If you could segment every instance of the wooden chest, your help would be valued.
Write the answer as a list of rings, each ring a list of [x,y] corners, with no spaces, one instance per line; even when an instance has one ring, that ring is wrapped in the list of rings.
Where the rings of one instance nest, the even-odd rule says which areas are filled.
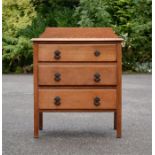
[[[38,38],[32,38],[34,51],[33,55],[34,59],[34,136],[36,139],[39,135],[39,129],[42,130],[43,126],[43,112],[75,112],[114,112],[114,129],[116,129],[116,135],[119,139],[121,136],[121,76],[122,72],[121,65],[121,43],[122,39],[117,36],[112,30],[111,28],[46,28],[45,32]]]

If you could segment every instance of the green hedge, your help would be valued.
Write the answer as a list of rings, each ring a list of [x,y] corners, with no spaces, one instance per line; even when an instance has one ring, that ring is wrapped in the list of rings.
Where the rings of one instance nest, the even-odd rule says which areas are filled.
[[[152,72],[152,67],[151,63],[152,59],[152,54],[151,50],[152,38],[151,34],[152,30],[152,9],[151,11],[152,2],[149,0],[81,0],[37,0],[13,0],[4,0],[3,3],[3,57],[2,55],[3,63],[3,73],[15,72],[17,73],[26,72],[32,72],[33,65],[32,64],[32,44],[30,39],[34,37],[38,37],[40,33],[42,33],[47,26],[56,27],[112,27],[115,32],[119,35],[124,38],[123,47],[123,70],[133,72]]]

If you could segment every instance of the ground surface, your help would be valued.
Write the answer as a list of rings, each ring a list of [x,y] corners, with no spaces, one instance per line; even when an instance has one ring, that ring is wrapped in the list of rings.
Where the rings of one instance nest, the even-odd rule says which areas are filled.
[[[123,78],[123,137],[120,139],[115,138],[115,133],[113,129],[113,113],[45,113],[44,118],[44,130],[40,134],[40,139],[33,139],[33,80],[32,75],[3,75],[3,155],[75,155],[145,155],[151,155],[151,109],[151,75],[124,75]]]

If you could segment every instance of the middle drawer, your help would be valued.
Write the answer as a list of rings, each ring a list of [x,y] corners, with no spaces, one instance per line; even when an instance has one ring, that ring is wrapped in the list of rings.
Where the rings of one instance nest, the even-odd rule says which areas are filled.
[[[116,74],[116,65],[115,63],[113,64],[39,64],[38,68],[39,70],[38,75],[39,85],[116,85],[117,81]]]

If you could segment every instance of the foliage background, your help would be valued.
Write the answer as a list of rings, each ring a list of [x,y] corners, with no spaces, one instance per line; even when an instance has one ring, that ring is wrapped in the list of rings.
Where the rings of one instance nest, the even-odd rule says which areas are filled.
[[[47,0],[3,0],[2,6],[3,37],[2,36],[3,46],[2,52],[3,68],[3,73],[15,72],[16,73],[25,73],[32,72],[33,67],[32,56],[33,58],[32,48],[32,44],[30,39],[34,37],[38,37],[44,30],[46,26],[55,27],[112,27],[114,31],[124,39],[123,46],[123,70],[130,72],[152,72],[152,46],[152,4],[151,0]]]

